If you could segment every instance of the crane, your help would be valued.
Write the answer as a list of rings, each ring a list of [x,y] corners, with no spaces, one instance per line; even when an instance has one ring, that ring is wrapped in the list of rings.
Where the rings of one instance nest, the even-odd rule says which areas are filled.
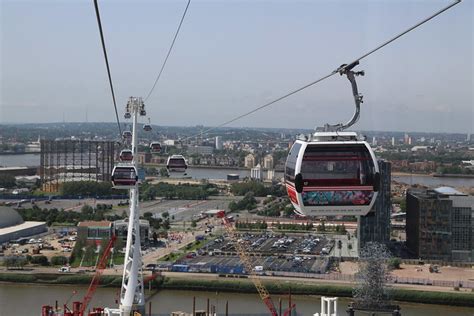
[[[112,235],[107,245],[99,262],[96,267],[96,270],[88,289],[86,294],[82,302],[81,307],[79,311],[79,316],[83,316],[85,311],[91,300],[98,286],[100,278],[103,272],[106,267],[107,261],[110,254],[115,241],[117,237],[114,235]]]
[[[225,211],[220,211],[217,215],[218,218],[221,218],[225,228],[231,239],[234,243],[235,247],[240,259],[256,288],[262,300],[265,304],[270,312],[272,316],[278,316],[278,313],[268,291],[265,287],[254,269],[251,261],[243,245],[237,241],[235,229],[229,219],[225,215]]]

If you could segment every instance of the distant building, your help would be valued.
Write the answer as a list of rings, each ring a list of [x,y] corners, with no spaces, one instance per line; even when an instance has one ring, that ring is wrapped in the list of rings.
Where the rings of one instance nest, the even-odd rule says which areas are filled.
[[[266,180],[270,181],[274,180],[275,176],[275,171],[274,169],[270,169],[268,170],[267,171],[266,176]]]
[[[174,146],[175,144],[175,140],[171,139],[168,139],[164,141],[163,144],[167,146]]]
[[[251,169],[251,179],[260,180],[262,180],[262,172],[260,164],[256,164],[258,165]]]
[[[214,151],[214,148],[211,146],[191,146],[193,147],[188,147],[187,152],[189,154],[208,155],[212,155]]]
[[[23,238],[39,234],[46,232],[47,230],[46,222],[42,222],[30,221],[25,222],[22,218],[17,211],[9,207],[0,206],[0,245],[3,243],[9,242],[16,239]]]
[[[450,261],[474,261],[474,196],[469,196],[448,187],[442,187],[433,190],[419,189],[412,189],[408,191],[406,200],[407,202],[407,214],[406,224],[407,246],[417,257],[424,259],[430,259]]]
[[[97,244],[97,245],[101,243],[103,239],[107,240],[111,238],[113,230],[112,222],[108,221],[86,221],[78,223],[78,239],[84,239],[90,244]]]
[[[395,141],[395,137],[392,137],[391,140],[391,145],[394,146],[395,146],[396,142]]]
[[[247,168],[251,168],[255,167],[255,158],[253,154],[248,154],[245,158],[244,162],[244,166]]]
[[[137,160],[138,164],[143,164],[152,162],[152,154],[150,153],[137,153]]]
[[[273,169],[274,166],[273,157],[271,154],[269,154],[265,156],[263,160],[263,168],[266,169]]]
[[[377,141],[375,136],[373,136],[372,139],[372,146],[377,146]]]
[[[215,139],[215,149],[217,150],[221,150],[223,149],[223,145],[222,138],[221,136],[216,136]]]
[[[357,232],[359,245],[358,249],[362,249],[367,242],[376,242],[386,244],[390,241],[391,207],[391,163],[383,160],[378,161],[379,166],[381,183],[380,190],[374,205],[370,213],[365,216],[360,216],[358,219],[358,227]]]
[[[424,152],[428,151],[429,147],[428,149],[428,146],[413,146],[411,149],[412,152],[424,151]]]

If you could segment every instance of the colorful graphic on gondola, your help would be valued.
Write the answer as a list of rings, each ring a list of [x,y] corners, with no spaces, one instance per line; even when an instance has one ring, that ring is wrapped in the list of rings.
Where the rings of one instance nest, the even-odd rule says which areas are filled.
[[[372,199],[374,192],[370,190],[339,190],[335,191],[306,191],[302,192],[303,202],[304,206],[348,206],[369,205]]]

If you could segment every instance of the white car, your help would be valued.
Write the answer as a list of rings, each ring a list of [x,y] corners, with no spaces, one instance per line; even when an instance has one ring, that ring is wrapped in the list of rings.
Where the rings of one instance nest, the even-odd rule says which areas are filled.
[[[58,272],[60,272],[65,273],[70,272],[70,267],[68,266],[64,266],[60,268],[59,267]]]

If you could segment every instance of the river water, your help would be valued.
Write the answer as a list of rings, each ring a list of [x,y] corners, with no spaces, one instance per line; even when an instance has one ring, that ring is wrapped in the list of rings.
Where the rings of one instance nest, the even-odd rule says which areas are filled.
[[[424,185],[430,187],[446,186],[459,187],[474,187],[474,178],[461,178],[441,177],[437,177],[414,175],[404,175],[398,176],[393,175],[391,179],[411,185],[416,184]],[[190,167],[186,172],[188,176],[194,179],[226,179],[228,174],[238,174],[242,180],[242,178],[250,176],[250,170],[244,170],[205,168],[194,168]],[[40,154],[23,154],[21,155],[0,155],[0,166],[12,167],[13,166],[38,166],[40,163]],[[278,178],[283,176],[283,174],[278,172],[274,174]],[[266,176],[265,171],[262,177]]]
[[[229,314],[252,315],[268,315],[265,306],[256,294],[241,294],[206,292],[180,291],[163,290],[151,297],[153,315],[169,315],[173,311],[184,311],[188,313],[192,311],[192,297],[196,296],[196,309],[205,310],[207,298],[211,299],[209,304],[217,306],[218,315],[224,315],[226,300],[229,304]],[[27,316],[40,315],[41,305],[54,305],[56,300],[61,304],[69,299],[75,289],[78,293],[70,301],[81,300],[86,291],[86,287],[67,286],[0,284],[0,316],[15,315]],[[400,303],[402,315],[407,316],[415,315],[424,316],[445,316],[449,315],[468,316],[474,316],[474,308],[456,307],[423,304],[405,303]],[[294,296],[292,301],[296,303],[298,315],[312,315],[320,310],[320,296]],[[116,307],[115,301],[119,289],[99,288],[94,296],[90,306],[103,306]],[[338,315],[346,315],[345,310],[349,300],[344,298],[338,301]],[[279,295],[272,298],[278,309]],[[287,306],[287,297],[282,297],[282,306]]]

